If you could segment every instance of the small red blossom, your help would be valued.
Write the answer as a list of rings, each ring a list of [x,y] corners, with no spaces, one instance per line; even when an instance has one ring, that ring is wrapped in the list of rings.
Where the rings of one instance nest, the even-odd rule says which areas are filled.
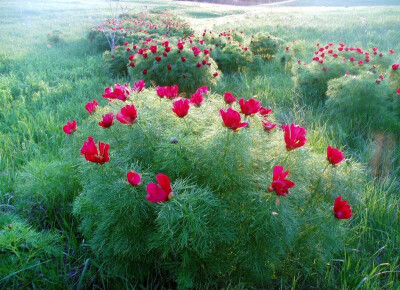
[[[190,103],[197,107],[199,107],[202,103],[204,101],[203,94],[201,92],[197,92],[193,94],[190,99]]]
[[[264,130],[268,131],[268,132],[274,129],[274,127],[275,129],[277,125],[278,124],[274,123],[266,118],[262,120],[262,123]]]
[[[145,88],[145,82],[144,80],[140,80],[136,82],[134,82],[134,85],[132,89],[135,91],[140,92]]]
[[[157,46],[153,46],[155,45],[151,46],[150,45],[149,49],[154,55],[157,51]]]
[[[264,116],[266,115],[268,115],[274,112],[273,111],[272,109],[268,109],[263,107],[261,107],[259,111],[260,115]]]
[[[156,91],[159,97],[163,98],[165,97],[169,99],[172,99],[178,97],[179,89],[178,85],[171,85],[173,86],[156,87]]]
[[[216,72],[212,75],[215,77],[216,77],[220,74],[217,72]]]
[[[189,105],[190,103],[188,99],[182,98],[184,99],[180,99],[173,102],[173,106],[172,111],[180,118],[181,118],[185,117],[188,113],[190,107]]]
[[[236,100],[236,95],[235,97],[232,93],[228,92],[225,92],[224,95],[224,99],[227,104],[231,104],[235,102]]]
[[[400,64],[396,64],[398,63],[392,65],[392,70],[397,70],[400,66]]]
[[[74,120],[71,122],[68,121],[66,125],[63,126],[63,130],[66,134],[70,135],[71,134],[75,131],[77,130],[77,124],[76,120]]]
[[[106,114],[102,116],[102,121],[99,122],[99,125],[104,128],[108,128],[113,125],[114,118],[114,114],[112,112],[107,114]]]
[[[181,59],[182,62],[185,62],[186,61],[186,57],[182,56]]]
[[[129,60],[133,60],[135,58],[135,54],[133,54],[128,57]]]
[[[334,209],[334,216],[338,219],[348,219],[352,217],[353,215],[351,208],[351,207],[346,200],[342,200],[342,197],[340,196],[335,199],[334,204],[333,211]]]
[[[147,73],[147,69],[143,69],[142,73],[144,74],[142,75],[146,75]]]
[[[350,57],[349,59],[352,63],[353,61],[354,63],[355,59],[354,57]]]
[[[96,112],[96,110],[98,106],[98,102],[95,100],[91,101],[93,102],[88,102],[85,106],[86,110],[90,113],[88,114],[92,114],[95,110]]]
[[[282,129],[284,132],[284,138],[286,145],[286,149],[289,151],[301,147],[306,144],[307,140],[305,136],[306,134],[306,129],[300,126],[298,126],[293,123],[290,125],[282,125]]]
[[[134,170],[130,170],[127,174],[127,181],[133,186],[137,186],[141,184],[141,178],[140,174],[136,173],[136,171]]]
[[[398,88],[397,93],[399,96],[400,94],[400,88]]]
[[[203,65],[199,62],[197,62],[196,66],[199,68],[203,67],[201,66]]]
[[[321,68],[324,70],[322,71],[327,71],[328,68],[326,67]]]
[[[209,93],[209,88],[206,86],[202,86],[204,87],[201,87],[196,90],[196,93],[207,94]]]
[[[109,161],[109,144],[106,144],[99,141],[98,145],[98,149],[93,138],[94,137],[89,136],[87,141],[85,141],[80,151],[80,154],[84,156],[86,160],[92,162],[100,164],[103,164]]]
[[[389,51],[392,55],[393,54],[396,52],[392,49],[389,49]]]
[[[226,110],[226,111],[222,109],[220,110],[220,114],[223,120],[224,126],[235,131],[237,131],[241,128],[248,126],[248,122],[241,122],[241,117],[240,113],[234,110],[230,107]]]
[[[117,114],[116,119],[123,124],[132,125],[134,124],[137,118],[137,112],[135,107],[132,103],[132,105],[127,105],[121,109],[120,113]]]
[[[282,196],[286,197],[287,194],[289,194],[289,189],[295,186],[295,183],[290,180],[286,179],[290,172],[288,171],[284,172],[284,167],[278,165],[273,168],[273,180],[270,187],[268,189],[269,192],[275,191],[275,192],[278,196]]]
[[[146,199],[151,202],[157,203],[159,202],[163,202],[167,201],[173,197],[173,194],[170,180],[168,176],[160,173],[156,175],[156,180],[158,184],[152,183],[148,184],[147,187],[147,192]]]
[[[129,66],[130,64],[130,67],[135,67],[135,63],[134,62],[130,62]]]
[[[344,156],[345,157],[343,152],[336,148],[334,148],[330,146],[328,146],[327,149],[327,160],[334,166],[336,166],[344,160]]]
[[[364,66],[364,63],[361,59],[359,62],[358,60],[358,65],[362,66],[363,64]]]
[[[102,95],[103,98],[108,98],[109,100],[116,99],[123,101],[125,101],[128,99],[130,92],[129,86],[127,84],[123,85],[117,83],[117,84],[114,85],[114,89],[112,89],[109,87],[108,86],[105,90],[105,93],[103,94]]]
[[[246,101],[242,98],[240,100],[239,98],[239,103],[241,110],[241,112],[247,116],[256,114],[260,109],[261,107],[261,102],[252,98]]]
[[[156,56],[155,59],[155,60],[159,62],[160,60],[161,62],[161,57],[160,56]]]

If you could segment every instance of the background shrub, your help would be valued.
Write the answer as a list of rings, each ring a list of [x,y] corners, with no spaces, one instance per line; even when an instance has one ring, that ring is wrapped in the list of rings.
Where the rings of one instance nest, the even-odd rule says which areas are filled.
[[[238,71],[248,66],[252,62],[253,56],[252,52],[250,50],[242,48],[237,44],[227,44],[222,48],[216,47],[211,51],[211,55],[218,65],[218,68],[225,73],[234,72]]]
[[[249,46],[251,50],[255,55],[259,55],[265,60],[273,58],[280,50],[284,49],[282,46],[284,42],[284,41],[276,36],[269,35],[268,33],[257,33],[251,37],[251,40]]]

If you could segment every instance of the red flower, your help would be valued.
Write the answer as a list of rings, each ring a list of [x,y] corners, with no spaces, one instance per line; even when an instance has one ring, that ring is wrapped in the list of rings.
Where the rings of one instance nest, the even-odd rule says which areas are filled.
[[[248,126],[248,122],[241,122],[241,117],[240,113],[234,110],[230,107],[225,111],[222,109],[220,110],[220,114],[223,120],[224,126],[235,131],[237,131],[241,128]]]
[[[132,125],[134,124],[137,118],[137,112],[135,107],[132,103],[132,105],[127,105],[121,109],[120,113],[117,114],[116,119],[123,124]]]
[[[167,68],[168,70],[172,70],[172,66],[169,64],[168,63]]]
[[[146,199],[151,202],[163,202],[167,201],[173,197],[173,194],[169,177],[161,173],[156,175],[156,180],[158,184],[152,183],[148,184],[147,187],[147,192]]]
[[[75,131],[76,131],[77,127],[77,123],[76,120],[74,120],[71,122],[68,121],[66,125],[63,126],[63,130],[66,134],[70,135],[71,134]]]
[[[209,92],[209,90],[207,86],[202,86],[204,87],[201,87],[196,90],[196,93],[204,94],[208,94]]]
[[[364,66],[364,63],[361,59],[359,62],[358,60],[358,65],[362,66],[363,64]]]
[[[134,170],[130,170],[127,174],[127,179],[129,183],[133,186],[137,186],[141,184],[141,176]]]
[[[184,44],[180,42],[180,43],[177,44],[177,46],[179,50],[183,50],[184,46]]]
[[[224,95],[224,99],[227,104],[231,104],[235,102],[236,101],[236,97],[229,92],[225,92]]]
[[[323,67],[323,71],[327,71],[328,68],[327,67]]]
[[[284,138],[286,145],[286,149],[289,151],[301,147],[306,144],[307,140],[305,136],[306,134],[306,129],[302,127],[298,126],[297,126],[293,123],[290,125],[282,125],[282,127],[281,127],[284,132]]]
[[[287,51],[291,48],[288,46],[285,48],[286,50]]]
[[[240,109],[241,107],[241,112],[247,116],[256,114],[259,111],[261,107],[261,102],[257,100],[253,99],[250,99],[246,101],[242,98],[239,101]]]
[[[182,62],[185,62],[186,60],[186,59],[183,55],[181,58]]]
[[[134,82],[134,85],[133,90],[139,92],[141,92],[145,87],[145,82],[144,80],[140,80],[136,82]]]
[[[89,136],[87,141],[85,141],[81,149],[80,154],[84,156],[86,160],[92,162],[96,163],[103,164],[109,161],[109,144],[106,144],[99,141],[98,145],[99,149],[97,147],[95,142],[94,141],[93,137]]]
[[[274,129],[275,127],[276,129],[277,124],[272,122],[272,121],[267,120],[267,118],[266,118],[263,120],[262,121],[263,128],[267,131],[270,131]]]
[[[159,62],[160,60],[161,62],[161,57],[160,56],[156,56],[155,59],[155,60]]]
[[[393,54],[396,52],[392,49],[389,49],[389,51],[392,55]]]
[[[347,201],[344,200],[343,201],[341,196],[340,196],[335,199],[334,206],[333,211],[334,209],[334,214],[337,219],[348,219],[352,217],[353,215],[351,208]]]
[[[142,73],[145,75],[147,74],[147,69],[143,69]]]
[[[99,125],[105,128],[107,128],[113,125],[114,118],[114,114],[113,113],[109,113],[102,116],[102,120],[103,121],[99,122]]]
[[[188,113],[190,107],[189,104],[189,100],[187,99],[181,99],[173,102],[173,106],[172,111],[180,118],[181,118],[185,117]]]
[[[262,116],[271,114],[273,111],[272,109],[268,109],[263,107],[261,107],[259,111],[260,115],[262,115]]]
[[[93,102],[88,102],[85,106],[86,110],[90,113],[88,114],[91,114],[96,110],[98,106],[98,102],[95,100],[91,101]]]
[[[355,58],[354,57],[350,57],[350,59],[348,59],[352,62],[356,61],[355,60]]]
[[[129,60],[133,60],[135,58],[135,54],[133,54],[128,57]]]
[[[117,99],[122,101],[126,101],[127,100],[130,93],[130,91],[128,85],[125,84],[124,86],[117,83],[117,84],[114,85],[114,90],[113,90],[109,87],[108,86],[105,90],[105,94],[102,94],[103,99],[104,98],[108,98],[109,100],[113,99]]]
[[[203,101],[204,100],[203,95],[202,93],[197,91],[196,93],[192,95],[190,99],[190,103],[194,105],[195,106],[199,107]]]
[[[154,55],[157,51],[157,46],[150,46],[149,49]]]
[[[174,86],[156,87],[156,91],[159,97],[163,98],[164,97],[171,99],[178,97],[179,89],[178,85],[172,85]]]
[[[400,96],[400,87],[397,91],[397,95],[398,93]]]
[[[220,74],[217,72],[216,72],[212,75],[215,77],[216,77]]]
[[[338,164],[344,160],[344,156],[343,152],[336,148],[334,148],[330,146],[328,146],[327,149],[327,159],[333,166],[337,166]]]
[[[275,166],[273,170],[273,180],[270,187],[268,189],[269,192],[275,191],[278,196],[282,196],[286,197],[286,194],[289,194],[289,189],[295,186],[295,183],[290,180],[286,179],[285,178],[289,175],[290,171],[283,172],[284,168],[283,166]]]
[[[393,70],[397,70],[400,66],[400,64],[393,64],[392,67]]]
[[[128,64],[132,67],[135,67],[135,63],[134,62],[130,62],[130,64]]]
[[[203,67],[201,66],[203,65],[199,62],[197,62],[196,66],[199,68]]]

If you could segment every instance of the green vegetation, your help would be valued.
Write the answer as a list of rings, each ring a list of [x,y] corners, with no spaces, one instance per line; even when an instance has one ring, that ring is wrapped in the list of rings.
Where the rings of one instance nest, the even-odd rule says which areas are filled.
[[[162,13],[166,9],[179,16],[200,35],[205,29],[216,34],[226,31],[244,32],[231,37],[249,50],[238,49],[223,38],[221,47],[211,52],[213,73],[218,69],[224,72],[216,79],[208,75],[186,90],[191,91],[204,84],[213,88],[200,108],[191,108],[188,116],[181,120],[173,114],[168,100],[159,100],[151,87],[131,98],[138,110],[138,123],[130,127],[116,122],[109,130],[98,127],[101,115],[110,112],[118,113],[123,104],[100,98],[105,88],[117,83],[132,83],[140,79],[136,74],[111,74],[110,57],[104,50],[109,48],[101,38],[91,42],[88,38],[88,31],[111,16],[107,1],[4,1],[0,4],[0,242],[0,288],[81,288],[192,287],[238,287],[360,289],[395,289],[400,287],[399,245],[400,241],[400,151],[398,130],[400,110],[398,71],[392,71],[391,64],[399,62],[400,44],[398,33],[400,8],[395,0],[363,1],[364,7],[357,7],[360,1],[320,1],[302,0],[273,5],[242,7],[153,0],[124,2],[129,11]],[[222,102],[225,91],[246,99],[254,97],[275,112],[269,119],[280,124],[296,123],[307,129],[307,145],[287,156],[281,130],[269,133],[262,130],[260,116],[248,117],[251,126],[227,136],[227,130],[221,124],[219,109],[228,107]],[[350,70],[338,62],[327,62],[328,70],[322,71],[323,65],[312,61],[317,43],[331,43],[341,42],[370,51],[375,46],[386,55],[377,59],[378,70],[371,76],[369,66]],[[176,197],[165,203],[157,204],[146,201],[146,187],[160,171],[170,176]],[[111,161],[103,165],[87,163],[78,151],[89,135],[110,145]],[[267,192],[272,178],[272,167],[278,163],[291,170],[289,178],[297,183],[290,194],[277,200],[275,194]],[[277,35],[282,44],[279,51],[256,52],[260,47],[251,47],[251,36],[258,33]],[[354,216],[349,221],[335,220],[332,213],[333,199],[341,194],[352,205]],[[324,170],[327,145],[343,149],[347,160],[337,168]],[[125,183],[126,173],[133,168],[142,175],[143,185],[135,188]],[[78,129],[72,137],[63,133],[62,126],[73,119],[78,120]],[[89,117],[84,105],[94,99],[100,102],[98,111]],[[116,51],[115,59],[121,57],[115,71],[126,69],[125,51]],[[160,85],[169,84],[177,77],[171,75],[166,83],[161,83],[168,70],[163,70],[158,77]],[[318,199],[310,201],[310,196],[316,191],[323,193]],[[388,49],[394,49],[397,53],[389,56]],[[171,143],[171,138],[177,138],[178,144]],[[384,77],[378,85],[379,74]],[[148,78],[146,87],[152,86]]]

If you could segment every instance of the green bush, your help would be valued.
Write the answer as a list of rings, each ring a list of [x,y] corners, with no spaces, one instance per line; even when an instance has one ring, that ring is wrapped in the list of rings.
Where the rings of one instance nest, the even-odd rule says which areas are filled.
[[[165,47],[153,40],[139,48],[138,47],[136,56],[132,61],[136,64],[132,68],[128,63],[128,71],[131,79],[136,80],[143,79],[148,83],[152,82],[159,86],[170,86],[175,84],[179,86],[180,92],[193,93],[200,87],[205,86],[211,87],[216,84],[220,77],[217,65],[213,59],[209,54],[205,55],[203,51],[196,56],[187,42],[181,51],[176,46],[171,43],[169,52],[165,52],[167,56],[162,55],[165,51]],[[153,54],[149,49],[150,46],[157,46],[157,52]],[[137,53],[141,49],[145,49],[145,52],[141,54]],[[157,57],[161,61],[156,61]],[[147,57],[143,56],[147,53]]]
[[[15,181],[15,205],[18,211],[33,224],[42,228],[49,228],[58,223],[63,223],[62,219],[71,215],[72,208],[71,204],[74,198],[79,192],[81,188],[77,174],[77,167],[70,158],[46,161],[34,160],[25,165],[20,171],[18,177]]]
[[[110,162],[100,165],[86,162],[81,156],[80,174],[83,190],[75,202],[74,211],[81,221],[81,229],[93,250],[111,275],[129,277],[143,281],[160,280],[164,283],[175,282],[181,287],[224,287],[241,282],[260,287],[269,287],[276,275],[287,282],[292,280],[293,273],[302,272],[319,273],[324,271],[326,264],[338,250],[345,235],[345,224],[335,219],[332,213],[333,200],[341,193],[353,206],[357,206],[363,175],[355,163],[345,163],[336,168],[327,168],[326,154],[312,153],[307,147],[286,153],[282,132],[278,130],[268,133],[262,129],[262,116],[249,117],[250,127],[234,132],[223,127],[219,109],[226,107],[223,97],[218,95],[209,96],[200,108],[192,107],[185,118],[179,119],[171,111],[172,104],[167,100],[159,98],[153,90],[147,90],[135,96],[133,101],[138,113],[138,121],[130,127],[117,122],[108,130],[100,129],[97,123],[102,113],[110,111],[117,113],[125,103],[113,102],[90,117],[83,134],[110,145]],[[153,204],[146,200],[146,184],[154,182],[156,173],[164,173],[171,178],[174,198],[164,203]],[[279,197],[267,191],[272,179],[272,168],[276,165],[284,165],[290,172],[289,178],[296,183],[288,197]],[[136,187],[127,184],[126,175],[132,168],[142,175],[143,184]],[[239,110],[238,105],[234,104],[234,109]]]
[[[58,30],[53,30],[52,32],[47,34],[47,40],[49,44],[57,44],[62,42],[63,41],[61,36],[62,34],[62,32]]]
[[[364,73],[357,76],[350,75],[328,81],[326,108],[328,113],[332,118],[332,120],[346,125],[354,130],[358,130],[367,126],[376,130],[388,129],[395,127],[396,121],[390,101],[391,90],[386,81],[377,80],[376,75],[369,73]]]
[[[259,55],[265,60],[271,59],[271,58],[275,57],[276,54],[283,49],[285,48],[281,46],[283,45],[284,41],[276,36],[272,36],[267,33],[258,33],[254,35],[253,35],[251,39],[249,47],[253,53],[255,55]]]
[[[59,270],[55,265],[59,259],[62,259],[62,249],[60,246],[60,237],[54,234],[43,232],[36,232],[29,226],[23,222],[17,217],[10,214],[0,213],[0,288],[4,289],[51,288],[55,285],[59,286],[63,285],[63,277],[59,275]]]
[[[238,71],[248,66],[252,62],[253,56],[251,51],[247,49],[243,48],[236,44],[228,44],[221,48],[216,47],[211,51],[211,55],[218,65],[217,67],[225,73]]]
[[[292,69],[293,65],[299,61],[300,59],[300,63],[305,56],[306,49],[305,48],[305,42],[303,41],[297,41],[292,43],[286,44],[285,49],[283,49],[279,52],[277,53],[276,60],[280,62],[284,67],[286,71],[290,72]]]

